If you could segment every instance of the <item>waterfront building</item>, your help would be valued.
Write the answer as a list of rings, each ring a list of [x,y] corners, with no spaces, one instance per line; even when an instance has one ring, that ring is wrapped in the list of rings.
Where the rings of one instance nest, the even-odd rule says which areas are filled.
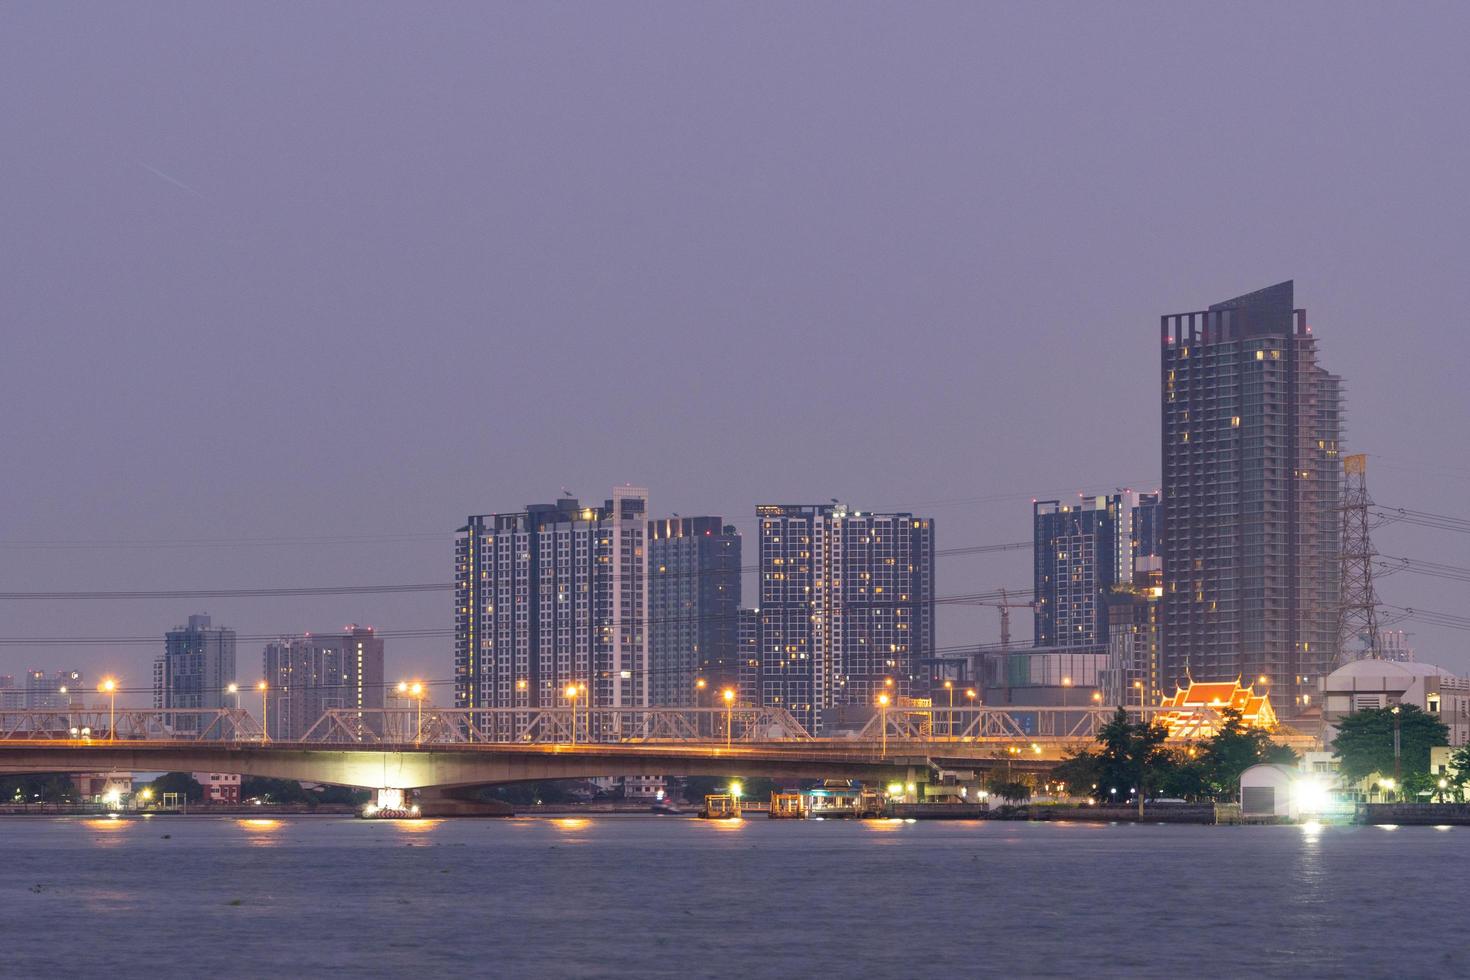
[[[1162,653],[1165,684],[1191,677],[1216,681],[1263,676],[1270,678],[1270,696],[1284,715],[1302,712],[1336,657],[1339,567],[1341,380],[1320,367],[1316,342],[1303,309],[1295,308],[1292,282],[1288,281],[1198,311],[1161,317],[1161,363],[1163,510]]]
[[[584,507],[573,497],[515,512],[472,516],[456,534],[455,697],[456,707],[640,707],[648,704],[647,635],[647,490],[623,485],[600,507]]]
[[[709,690],[739,683],[738,621],[741,592],[741,538],[733,525],[724,524],[720,517],[674,518],[648,522],[648,640],[649,704],[656,706],[694,706],[699,701],[696,680],[703,677]]]
[[[1106,496],[1081,496],[1075,505],[1054,500],[1033,502],[1034,645],[1041,647],[1087,647],[1106,643],[1110,634],[1106,596],[1114,589],[1132,587],[1134,565],[1141,559],[1159,555],[1159,496],[1129,490]]]
[[[372,628],[353,625],[338,634],[309,634],[283,637],[264,646],[263,673],[269,687],[267,731],[272,740],[297,740],[306,735],[328,709],[379,709],[384,707],[384,642]],[[366,730],[378,731],[378,717],[371,715],[360,716]]]
[[[65,670],[50,672],[40,669],[31,669],[26,672],[23,707],[29,709],[57,709],[82,704],[85,696],[83,673],[75,670]]]
[[[760,534],[760,704],[787,708],[813,734],[823,731],[822,711],[845,705],[871,706],[881,691],[897,699],[912,696],[917,678],[916,665],[932,657],[934,642],[934,523],[908,513],[873,514],[838,504],[757,506]]]
[[[241,799],[240,793],[242,780],[240,774],[234,773],[206,772],[195,772],[191,775],[204,789],[203,803],[210,804],[239,805]]]
[[[1190,681],[1187,687],[1177,687],[1174,693],[1163,698],[1159,705],[1167,710],[1159,712],[1154,720],[1168,727],[1173,738],[1211,738],[1219,729],[1219,719],[1225,710],[1239,711],[1243,725],[1270,731],[1277,726],[1277,716],[1264,689],[1258,693],[1254,684],[1244,685],[1237,679],[1230,682],[1202,682]]]

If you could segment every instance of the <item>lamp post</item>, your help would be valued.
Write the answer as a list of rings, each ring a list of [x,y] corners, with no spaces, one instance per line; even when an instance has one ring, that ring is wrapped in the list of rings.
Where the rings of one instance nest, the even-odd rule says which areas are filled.
[[[704,691],[707,689],[708,683],[705,677],[697,677],[694,682],[695,692],[695,705],[696,709],[704,707]],[[696,724],[698,728],[702,728],[702,716],[696,711]]]
[[[226,693],[234,696],[235,707],[237,711],[240,707],[239,698],[239,688],[237,683],[231,681],[226,688]]]
[[[268,695],[269,687],[267,681],[263,679],[257,683],[257,689],[261,692],[262,700],[262,734],[261,739],[262,743],[269,741],[268,728]]]
[[[99,691],[108,694],[110,699],[109,718],[109,741],[115,741],[115,706],[117,683],[113,677],[105,677],[99,686]]]
[[[1145,698],[1143,681],[1136,679],[1133,683],[1133,687],[1137,690],[1139,699],[1140,716],[1139,721],[1141,725],[1144,720]]]
[[[577,721],[576,712],[576,701],[579,691],[577,685],[573,683],[569,683],[564,690],[564,694],[570,703],[571,711],[570,736],[570,744],[576,745],[576,725]]]
[[[736,692],[731,688],[727,687],[722,690],[721,696],[725,703],[727,716],[726,745],[727,749],[731,747],[733,728],[733,708],[736,697]]]
[[[417,703],[415,746],[421,745],[422,737],[422,706],[425,689],[422,682],[417,680],[412,682],[402,681],[397,685],[397,690],[400,696],[414,698]]]
[[[891,699],[885,691],[877,696],[877,703],[880,709],[880,722],[881,742],[880,759],[886,759],[886,752],[887,730],[886,719],[887,709]]]
[[[978,696],[978,691],[974,688],[966,688],[965,695],[972,710],[976,705],[976,700]],[[982,731],[984,726],[976,725],[977,720],[972,711],[972,716],[968,724],[976,726],[972,729],[978,736]]]
[[[1401,775],[1400,771],[1401,765],[1401,741],[1400,714],[1401,710],[1399,705],[1394,705],[1391,710],[1393,718],[1394,779],[1395,785],[1399,782]]]
[[[954,702],[953,681],[950,679],[946,679],[943,684],[948,696],[947,729],[947,735],[952,738],[954,733],[954,717],[953,712]]]

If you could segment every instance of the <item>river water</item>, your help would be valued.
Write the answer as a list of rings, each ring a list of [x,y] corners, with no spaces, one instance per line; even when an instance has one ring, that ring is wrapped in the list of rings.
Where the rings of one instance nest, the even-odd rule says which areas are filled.
[[[713,822],[652,816],[379,822],[339,818],[236,819],[193,816],[124,820],[28,817],[0,819],[0,976],[352,976],[635,977],[1230,976],[1464,976],[1470,973],[1465,930],[1470,828],[1224,827],[983,822]]]

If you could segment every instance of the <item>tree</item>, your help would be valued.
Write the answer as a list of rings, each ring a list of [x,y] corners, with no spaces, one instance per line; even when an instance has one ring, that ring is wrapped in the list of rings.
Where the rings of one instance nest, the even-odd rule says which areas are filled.
[[[154,795],[156,801],[162,802],[165,793],[177,793],[190,803],[197,803],[204,798],[204,788],[190,773],[180,772],[169,772],[160,776],[148,784]]]
[[[305,791],[298,781],[248,776],[242,778],[240,793],[241,800],[260,799],[267,803],[276,804],[312,804],[316,802],[316,798]]]
[[[1208,794],[1215,799],[1235,797],[1242,773],[1251,766],[1261,763],[1295,764],[1298,755],[1288,746],[1273,743],[1267,730],[1245,726],[1239,710],[1227,708],[1222,713],[1222,724],[1214,735],[1202,744],[1198,757],[1201,761]]]
[[[1152,790],[1159,786],[1173,763],[1172,755],[1163,748],[1168,736],[1168,729],[1160,724],[1141,721],[1136,724],[1130,722],[1126,711],[1120,706],[1096,736],[1102,747],[1099,756],[1100,765],[1099,798],[1113,800],[1126,789],[1131,788],[1136,792],[1139,816],[1143,814],[1144,802]]]
[[[1060,765],[1052,769],[1051,778],[1063,784],[1074,795],[1085,795],[1095,799],[1102,779],[1102,769],[1099,756],[1094,752],[1084,749],[1078,749],[1070,752]]]
[[[75,787],[67,774],[49,773],[6,776],[0,779],[0,803],[13,804],[60,803],[74,803],[78,801]]]
[[[989,783],[988,788],[989,792],[1010,804],[1014,805],[1026,802],[1031,798],[1032,792],[1031,788],[1026,782],[1019,780],[1008,780],[1003,778]]]
[[[1376,774],[1383,775],[1395,772],[1394,733],[1396,718],[1400,735],[1399,772],[1401,777],[1429,772],[1430,748],[1449,744],[1448,729],[1439,719],[1410,704],[1401,704],[1390,707],[1358,710],[1338,721],[1338,733],[1334,741],[1334,754],[1339,761],[1340,771],[1347,782],[1356,782]]]

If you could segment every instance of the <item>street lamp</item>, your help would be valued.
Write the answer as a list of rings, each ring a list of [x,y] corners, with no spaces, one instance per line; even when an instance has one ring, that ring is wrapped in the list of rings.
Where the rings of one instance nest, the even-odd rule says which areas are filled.
[[[269,687],[267,681],[263,679],[255,685],[260,692],[262,697],[262,743],[269,741],[268,728],[268,695]]]
[[[734,689],[727,687],[722,690],[721,696],[725,703],[727,714],[727,722],[726,745],[727,749],[731,747],[733,727],[733,708],[736,698],[736,693]]]
[[[954,727],[953,703],[953,680],[947,679],[942,683],[948,695],[947,734],[953,738]]]
[[[1400,721],[1400,713],[1401,709],[1399,705],[1394,705],[1391,709],[1393,720],[1394,778],[1396,783],[1400,778],[1401,734]]]
[[[886,742],[887,730],[886,717],[887,711],[891,698],[886,692],[878,694],[877,703],[880,709],[880,717],[881,745],[880,758],[886,759]]]
[[[109,721],[109,741],[115,741],[115,706],[117,683],[113,677],[105,677],[99,686],[99,691],[108,694],[110,698]]]
[[[1069,676],[1064,676],[1061,680],[1061,684],[1063,688],[1063,704],[1064,714],[1066,709],[1069,705],[1069,694],[1070,690],[1073,685],[1073,679]]]
[[[1144,691],[1144,686],[1142,680],[1134,680],[1133,687],[1138,691],[1140,711],[1140,724],[1144,719],[1145,698]]]
[[[416,730],[415,745],[421,745],[422,735],[422,707],[425,690],[423,683],[417,680],[412,682],[402,681],[397,685],[397,690],[400,696],[414,698],[417,702]]]
[[[237,683],[231,681],[226,688],[226,693],[234,696],[235,708],[238,710],[240,706],[239,703],[239,688]]]
[[[573,683],[568,683],[563,692],[566,698],[569,700],[571,709],[571,723],[570,728],[571,734],[570,741],[572,745],[576,745],[576,700],[579,693],[579,689],[577,685]]]

